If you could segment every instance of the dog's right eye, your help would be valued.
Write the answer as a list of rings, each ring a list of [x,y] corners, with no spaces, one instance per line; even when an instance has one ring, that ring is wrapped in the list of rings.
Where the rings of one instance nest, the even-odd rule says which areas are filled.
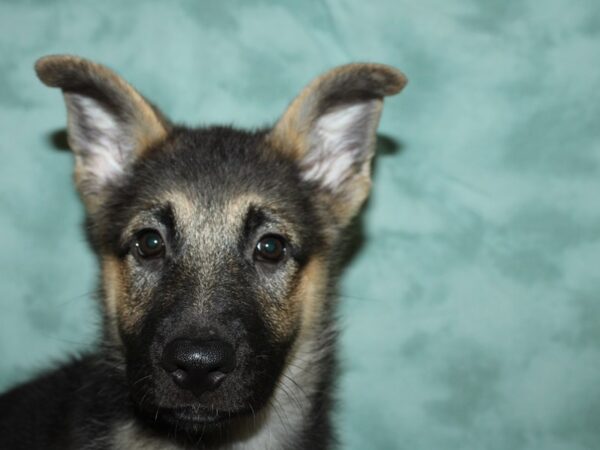
[[[147,259],[162,256],[165,250],[165,246],[164,241],[161,235],[158,231],[151,229],[147,229],[139,233],[135,242],[135,250],[139,257]]]

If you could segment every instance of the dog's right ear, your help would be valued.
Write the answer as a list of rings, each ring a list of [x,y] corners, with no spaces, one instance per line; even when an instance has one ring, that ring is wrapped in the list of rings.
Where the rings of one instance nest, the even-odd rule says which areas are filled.
[[[100,200],[104,188],[110,183],[126,172],[130,164],[148,148],[165,138],[168,132],[169,124],[162,114],[147,101],[130,85],[108,68],[81,58],[65,55],[45,56],[36,62],[35,69],[40,80],[48,86],[62,89],[67,108],[68,120],[67,128],[69,144],[75,155],[75,182],[89,212],[93,212]]]

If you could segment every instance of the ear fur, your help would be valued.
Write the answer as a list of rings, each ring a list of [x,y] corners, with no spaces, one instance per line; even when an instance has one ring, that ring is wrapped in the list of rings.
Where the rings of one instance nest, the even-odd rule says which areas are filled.
[[[379,122],[384,96],[397,94],[407,83],[406,76],[396,69],[386,65],[354,63],[338,67],[326,73],[309,84],[290,105],[270,133],[269,140],[279,150],[295,159],[301,167],[303,179],[316,184],[320,190],[327,193],[338,223],[344,225],[355,215],[366,198],[370,187],[370,164],[375,151],[376,130]]]
[[[69,144],[75,155],[76,162],[75,173],[76,184],[88,209],[92,210],[96,207],[104,187],[127,170],[128,166],[148,148],[166,137],[169,127],[167,120],[131,86],[111,70],[103,66],[78,57],[66,55],[54,55],[41,58],[35,63],[35,70],[40,80],[49,87],[59,87],[63,92],[68,114],[67,128]]]

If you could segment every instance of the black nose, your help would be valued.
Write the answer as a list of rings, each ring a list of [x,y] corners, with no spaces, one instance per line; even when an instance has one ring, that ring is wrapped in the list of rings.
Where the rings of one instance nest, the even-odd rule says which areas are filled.
[[[180,338],[172,341],[164,348],[161,360],[161,366],[170,374],[177,385],[198,395],[204,392],[216,389],[235,367],[235,353],[232,345],[220,340],[195,340]]]

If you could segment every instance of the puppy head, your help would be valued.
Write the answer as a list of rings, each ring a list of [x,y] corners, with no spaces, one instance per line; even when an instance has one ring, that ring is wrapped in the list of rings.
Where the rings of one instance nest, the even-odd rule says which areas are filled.
[[[407,83],[403,75],[390,67],[372,64],[351,64],[334,69],[309,84],[291,104],[271,130],[248,132],[222,127],[191,129],[174,125],[127,83],[104,66],[71,56],[49,56],[37,61],[36,70],[44,84],[62,89],[67,107],[69,143],[75,155],[75,182],[87,209],[90,240],[102,264],[102,285],[107,334],[124,356],[131,395],[140,414],[190,431],[260,410],[268,401],[299,343],[317,337],[326,320],[329,263],[342,230],[357,213],[370,188],[370,167],[383,97],[396,93]]]

